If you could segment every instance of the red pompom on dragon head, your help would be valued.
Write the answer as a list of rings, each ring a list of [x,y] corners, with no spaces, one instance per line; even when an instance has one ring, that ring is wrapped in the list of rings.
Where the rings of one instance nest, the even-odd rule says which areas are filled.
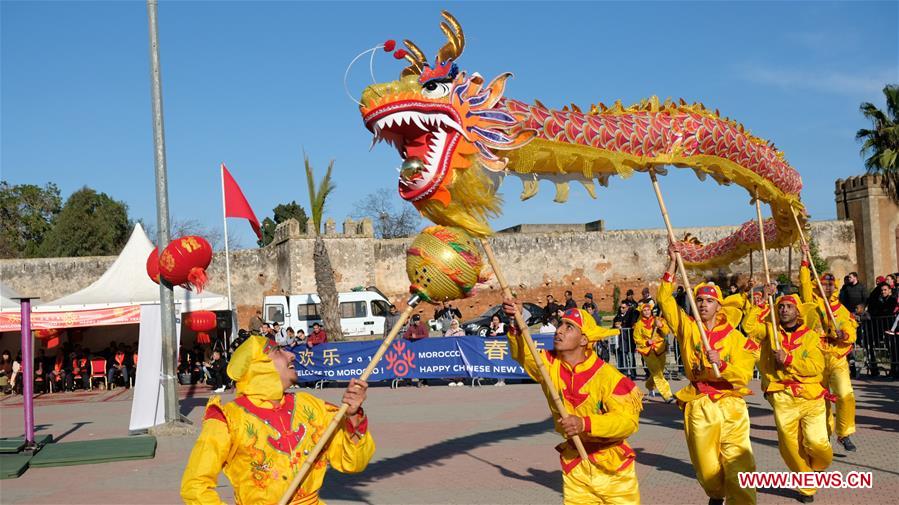
[[[373,144],[383,140],[395,147],[403,161],[398,181],[400,195],[436,224],[460,227],[479,238],[492,234],[487,219],[501,213],[501,201],[495,192],[504,175],[518,176],[523,182],[522,200],[536,195],[540,179],[556,184],[556,202],[566,202],[571,181],[579,183],[595,198],[595,181],[606,187],[612,175],[628,176],[635,171],[653,170],[662,174],[666,165],[693,169],[701,180],[709,176],[721,184],[737,183],[772,206],[772,218],[764,229],[770,247],[783,247],[794,242],[798,236],[790,208],[804,209],[798,197],[802,184],[798,173],[771,143],[750,134],[742,125],[700,105],[652,98],[631,106],[595,104],[583,111],[574,105],[552,110],[539,102],[531,104],[503,97],[510,73],[504,73],[487,82],[481,75],[459,70],[458,62],[466,42],[459,22],[444,10],[440,27],[447,40],[431,62],[420,48],[407,39],[392,55],[409,63],[396,81],[368,86],[361,95],[360,110],[365,125],[374,135]],[[747,223],[740,232],[710,244],[679,244],[686,263],[693,267],[712,268],[738,259],[759,246],[746,238],[758,235],[758,223]]]

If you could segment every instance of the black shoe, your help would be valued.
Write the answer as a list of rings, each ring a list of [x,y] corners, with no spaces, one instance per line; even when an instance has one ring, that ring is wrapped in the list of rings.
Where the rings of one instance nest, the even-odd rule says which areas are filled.
[[[807,495],[799,494],[797,498],[797,500],[801,503],[813,503],[814,501],[814,496],[812,495]]]
[[[838,438],[838,441],[843,445],[844,449],[848,452],[856,452],[856,447],[851,440],[849,436],[841,438]]]
[[[722,498],[710,498],[708,502],[708,505],[724,505],[724,499]]]

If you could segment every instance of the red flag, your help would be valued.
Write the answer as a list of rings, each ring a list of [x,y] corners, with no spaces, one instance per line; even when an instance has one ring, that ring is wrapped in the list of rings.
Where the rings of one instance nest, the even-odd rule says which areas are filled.
[[[244,218],[248,220],[258,238],[262,239],[260,224],[246,198],[240,188],[223,163],[222,166],[223,187],[225,206],[225,216],[229,217]]]

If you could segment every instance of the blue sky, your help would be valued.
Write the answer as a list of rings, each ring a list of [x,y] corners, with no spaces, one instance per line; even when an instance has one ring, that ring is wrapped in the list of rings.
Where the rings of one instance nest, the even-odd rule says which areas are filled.
[[[325,214],[341,222],[356,202],[376,188],[395,187],[397,154],[383,143],[369,153],[370,136],[342,86],[344,70],[354,55],[387,39],[412,39],[431,56],[443,42],[438,26],[440,9],[447,8],[461,21],[468,42],[459,67],[491,77],[504,70],[515,73],[505,95],[557,107],[573,102],[585,107],[597,101],[631,103],[653,94],[702,102],[745,124],[754,134],[773,140],[804,177],[803,197],[815,219],[835,218],[834,181],[864,171],[853,132],[867,125],[858,111],[859,102],[871,101],[883,108],[882,85],[899,82],[899,2],[769,2],[429,3],[162,2],[158,9],[171,214],[178,219],[195,219],[211,227],[221,227],[219,162],[226,162],[261,220],[279,203],[294,200],[309,207],[301,156],[304,148],[321,174],[334,158],[337,189]],[[84,184],[127,202],[132,218],[155,223],[155,205],[146,8],[144,2],[2,2],[0,9],[0,172],[10,184],[55,182],[66,196]],[[519,203],[520,182],[510,177],[503,186],[504,215],[493,222],[497,229],[523,222],[581,222],[604,218],[609,229],[662,227],[657,205],[644,175],[602,187],[595,202],[580,188],[573,188],[568,204],[553,204],[553,188],[546,182],[535,199]],[[661,182],[675,227],[738,224],[755,216],[745,189],[697,181],[689,171],[674,171]],[[403,66],[382,52],[374,64],[378,81],[394,80]],[[355,96],[370,82],[366,65],[355,66],[349,84]],[[246,247],[255,243],[248,225],[232,219],[228,228]]]

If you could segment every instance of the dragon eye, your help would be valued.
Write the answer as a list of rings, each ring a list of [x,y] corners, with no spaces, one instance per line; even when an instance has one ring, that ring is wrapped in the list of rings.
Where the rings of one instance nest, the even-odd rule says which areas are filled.
[[[434,99],[443,97],[449,94],[450,90],[450,82],[430,81],[423,86],[421,92],[424,97]]]

